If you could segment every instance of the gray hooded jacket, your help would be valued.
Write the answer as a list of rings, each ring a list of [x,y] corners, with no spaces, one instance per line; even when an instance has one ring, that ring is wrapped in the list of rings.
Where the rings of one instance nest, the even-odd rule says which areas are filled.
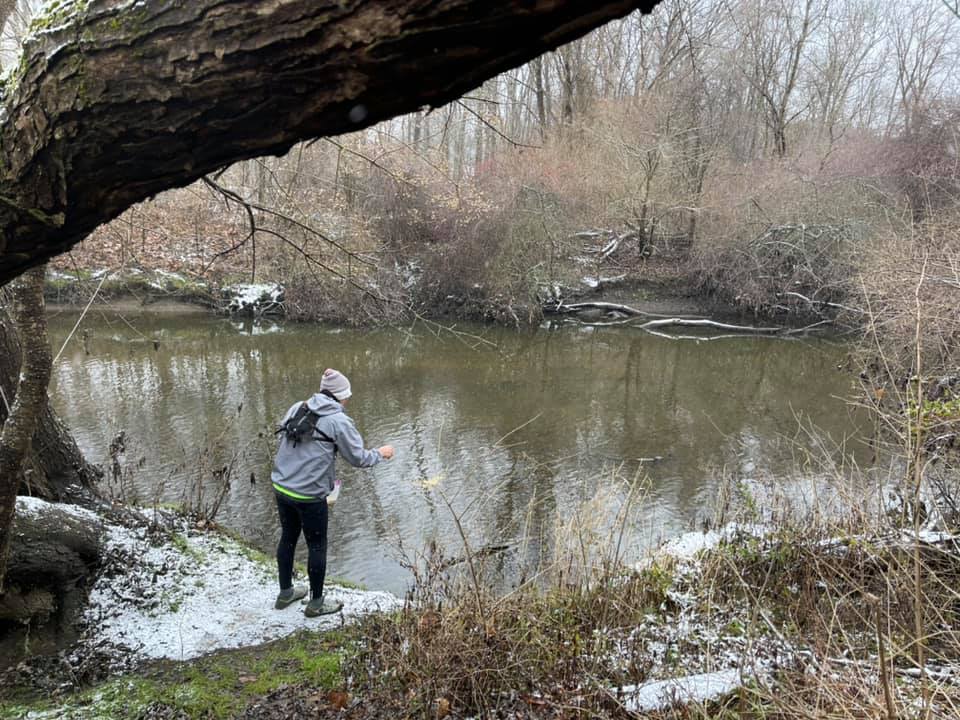
[[[296,446],[283,433],[270,477],[276,491],[298,500],[307,501],[317,501],[325,499],[333,490],[335,477],[335,458],[334,447],[328,442],[319,440],[316,434],[310,439],[304,438]],[[320,416],[315,427],[335,441],[337,449],[347,462],[356,467],[369,467],[377,464],[382,458],[377,450],[365,450],[362,438],[351,418],[343,412],[343,406],[326,395],[318,393],[313,395],[307,402],[309,408]],[[281,425],[294,414],[301,403],[293,404],[283,417]]]

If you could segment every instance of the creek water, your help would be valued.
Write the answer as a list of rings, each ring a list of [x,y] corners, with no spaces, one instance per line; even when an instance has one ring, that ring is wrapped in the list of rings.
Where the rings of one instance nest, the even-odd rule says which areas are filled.
[[[373,588],[402,592],[411,580],[402,562],[434,541],[455,556],[463,552],[456,514],[472,548],[513,543],[522,537],[539,538],[505,554],[503,562],[525,562],[545,554],[572,519],[595,519],[608,527],[628,497],[633,497],[626,556],[712,517],[723,481],[765,481],[788,487],[818,472],[811,456],[865,451],[856,439],[860,422],[844,400],[853,392],[851,373],[842,369],[848,348],[840,342],[818,339],[731,338],[709,341],[666,339],[626,328],[565,326],[520,332],[499,328],[458,326],[453,333],[422,324],[404,329],[352,330],[300,324],[258,324],[197,316],[145,315],[133,318],[90,313],[54,367],[51,397],[89,459],[111,472],[110,442],[123,430],[126,450],[118,458],[111,491],[142,504],[191,502],[210,505],[228,478],[216,519],[270,554],[279,535],[270,476],[276,422],[292,403],[315,393],[324,367],[336,367],[350,376],[354,394],[347,409],[369,445],[394,444],[396,459],[361,471],[337,463],[344,490],[331,515],[328,574]],[[58,350],[78,319],[74,313],[51,313],[52,345]]]

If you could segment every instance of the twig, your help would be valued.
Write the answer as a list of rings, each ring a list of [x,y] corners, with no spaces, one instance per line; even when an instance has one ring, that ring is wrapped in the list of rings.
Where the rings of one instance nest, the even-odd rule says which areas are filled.
[[[255,218],[252,211],[256,209],[285,219],[304,229],[317,235],[344,252],[349,256],[354,257],[368,265],[372,264],[340,246],[317,231],[293,219],[271,210],[249,202],[233,191],[220,185],[207,177],[203,177],[204,183],[229,201],[241,205],[245,210],[251,223],[251,233],[244,240],[230,248],[213,256],[211,263],[217,259],[234,251],[240,247],[256,232],[264,233],[275,237],[291,247],[307,261],[346,282],[381,304],[388,300],[374,292],[314,257],[304,249],[279,232],[271,229],[256,226]]]
[[[520,425],[511,430],[494,443],[492,447],[496,447],[500,445],[505,439],[537,420],[542,416],[542,412],[536,415]]]
[[[892,695],[890,679],[885,647],[882,630],[882,617],[881,604],[878,599],[876,603],[875,626],[876,624],[876,636],[878,648],[880,673],[884,694],[884,699],[888,715],[888,720],[897,720],[897,715]]]
[[[450,512],[453,518],[464,547],[467,562],[473,582],[473,588],[479,617],[486,623],[486,616],[484,610],[480,589],[479,580],[475,566],[474,558],[459,515],[453,509],[451,504],[444,493],[441,491],[440,496]]]
[[[100,282],[92,295],[73,328],[64,341],[60,349],[52,361],[55,364],[65,349],[67,345],[79,327],[98,294],[105,280],[109,277],[110,273],[106,271],[100,281]]]
[[[317,237],[338,250],[348,257],[356,260],[360,263],[369,267],[376,267],[376,263],[348,249],[344,246],[316,229],[308,225],[274,209],[246,200],[237,193],[205,177],[204,182],[215,191],[225,196],[230,200],[243,206],[247,211],[249,220],[258,232],[268,232],[262,227],[256,226],[253,218],[252,209],[264,213],[290,223],[296,227]],[[246,239],[229,249],[214,255],[210,262],[234,251],[245,243]]]
[[[812,306],[817,305],[822,305],[828,307],[838,308],[859,314],[866,314],[863,309],[853,307],[841,304],[818,300],[814,300],[797,292],[792,291],[788,291],[782,294],[799,298],[803,300]]]
[[[460,100],[456,100],[456,104],[474,116],[489,129],[515,147],[534,149],[541,149],[542,146],[536,145],[531,145],[519,142],[508,136],[495,127],[478,113]]]

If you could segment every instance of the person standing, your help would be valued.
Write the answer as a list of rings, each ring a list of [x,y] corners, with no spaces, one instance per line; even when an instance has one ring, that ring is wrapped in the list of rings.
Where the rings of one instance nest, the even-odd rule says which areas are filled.
[[[326,571],[328,512],[328,497],[335,487],[335,460],[338,453],[354,467],[370,467],[394,456],[394,448],[388,445],[375,449],[367,449],[352,419],[343,410],[352,394],[350,383],[346,376],[334,369],[326,369],[323,374],[319,392],[291,407],[281,420],[280,441],[271,474],[281,528],[281,534],[276,553],[280,591],[275,602],[276,609],[283,609],[306,595],[307,587],[293,585],[292,578],[295,549],[302,532],[308,547],[308,569],[310,598],[303,613],[309,617],[338,612],[343,605],[324,601],[323,588]],[[300,435],[293,431],[298,427],[306,430]]]

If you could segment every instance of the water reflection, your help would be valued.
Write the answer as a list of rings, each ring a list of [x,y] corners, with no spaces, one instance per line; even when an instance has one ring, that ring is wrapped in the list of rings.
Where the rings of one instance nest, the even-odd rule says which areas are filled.
[[[364,471],[340,468],[345,490],[331,518],[331,573],[374,587],[402,591],[408,579],[397,561],[397,544],[416,549],[431,537],[456,546],[458,535],[444,498],[463,516],[472,544],[479,546],[516,538],[524,525],[548,528],[578,512],[582,503],[608,487],[614,474],[646,482],[640,543],[687,527],[709,511],[722,472],[748,477],[760,472],[790,481],[796,474],[793,452],[805,442],[798,423],[811,421],[840,443],[856,427],[842,399],[850,392],[849,378],[837,369],[845,348],[830,342],[740,338],[701,343],[672,341],[616,327],[583,332],[571,327],[527,333],[474,328],[487,342],[418,330],[351,331],[300,325],[254,325],[207,318],[142,317],[128,322],[104,317],[84,320],[89,340],[70,344],[54,371],[52,399],[90,458],[107,466],[109,441],[122,428],[128,435],[127,465],[136,466],[131,485],[142,502],[177,502],[198,479],[210,487],[212,469],[231,464],[233,481],[218,518],[269,551],[278,533],[268,476],[274,444],[273,425],[289,404],[316,391],[324,367],[337,366],[349,375],[355,391],[349,409],[370,446],[391,442],[398,450],[395,461]],[[50,321],[57,348],[77,319],[61,313]]]

